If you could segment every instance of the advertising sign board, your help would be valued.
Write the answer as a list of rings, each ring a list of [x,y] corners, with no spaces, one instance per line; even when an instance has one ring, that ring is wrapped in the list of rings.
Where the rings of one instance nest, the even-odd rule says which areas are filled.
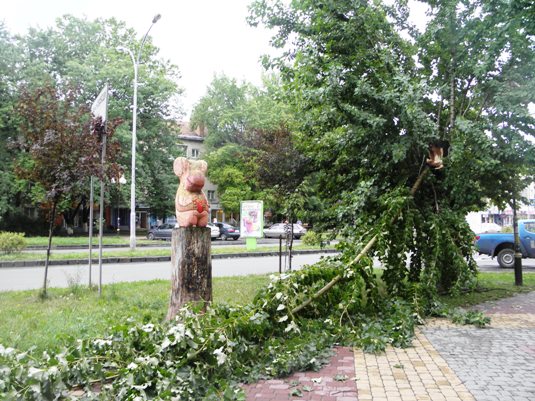
[[[247,238],[263,238],[263,201],[252,200],[250,201],[242,201],[240,206],[240,232],[242,237]]]

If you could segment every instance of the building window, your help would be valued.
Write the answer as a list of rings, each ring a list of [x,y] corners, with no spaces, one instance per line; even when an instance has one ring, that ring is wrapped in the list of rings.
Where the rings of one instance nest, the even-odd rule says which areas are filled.
[[[192,148],[191,151],[191,157],[194,158],[198,158],[199,156],[199,149],[196,149]]]
[[[207,193],[207,199],[210,201],[214,201],[215,199],[215,190],[208,190]]]

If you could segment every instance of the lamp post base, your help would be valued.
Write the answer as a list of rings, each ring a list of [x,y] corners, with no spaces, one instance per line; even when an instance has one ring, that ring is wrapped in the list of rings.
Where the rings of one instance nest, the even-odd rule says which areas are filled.
[[[130,214],[130,248],[133,252],[134,251],[136,247],[136,216],[135,212]]]

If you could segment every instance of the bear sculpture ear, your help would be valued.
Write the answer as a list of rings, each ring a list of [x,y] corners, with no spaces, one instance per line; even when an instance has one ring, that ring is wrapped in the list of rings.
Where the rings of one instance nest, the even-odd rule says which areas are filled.
[[[174,162],[173,167],[174,173],[179,177],[183,175],[183,173],[189,169],[189,162],[186,158],[182,157],[177,157]]]
[[[200,161],[197,161],[198,170],[200,170],[204,175],[207,171],[207,162],[203,160],[198,160]]]

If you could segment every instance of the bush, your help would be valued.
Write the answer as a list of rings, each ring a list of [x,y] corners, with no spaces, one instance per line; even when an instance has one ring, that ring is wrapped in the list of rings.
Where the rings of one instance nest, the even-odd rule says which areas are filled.
[[[48,236],[48,225],[46,219],[41,217],[36,218],[27,216],[21,211],[16,211],[0,217],[0,231],[22,232],[29,236]]]
[[[7,254],[16,253],[21,252],[26,246],[26,241],[24,237],[24,233],[6,232],[0,232],[0,252]]]
[[[303,244],[309,246],[314,246],[318,245],[323,247],[324,246],[328,244],[328,242],[327,235],[323,234],[320,234],[314,231],[310,230],[305,233],[305,234],[302,238]]]

